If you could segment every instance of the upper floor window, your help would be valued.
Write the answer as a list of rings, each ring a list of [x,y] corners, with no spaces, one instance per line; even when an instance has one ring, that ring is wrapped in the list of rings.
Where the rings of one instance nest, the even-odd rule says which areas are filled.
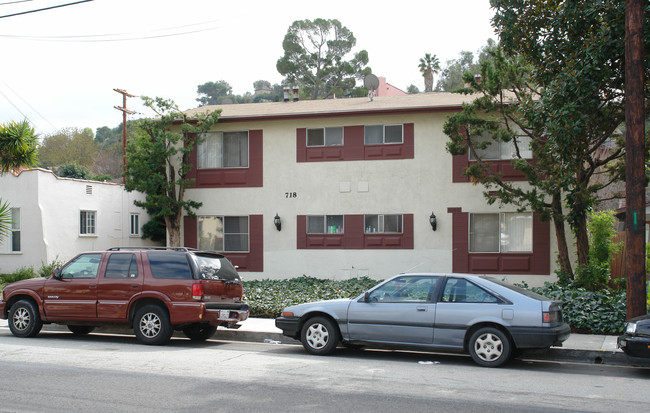
[[[365,215],[364,220],[365,233],[403,233],[403,225],[402,227],[403,218],[401,214],[394,214],[390,215]]]
[[[248,131],[239,131],[235,132],[210,132],[203,134],[203,140],[198,146],[197,152],[199,169],[232,168],[245,168],[249,166],[249,136]]]
[[[244,252],[249,251],[249,217],[225,216],[198,216],[198,248],[201,250],[206,250],[228,252]]]
[[[403,143],[403,125],[377,125],[365,126],[364,131],[364,144],[368,145],[381,144],[386,144]]]
[[[532,252],[532,230],[533,224],[532,213],[481,213],[477,214],[470,214],[469,252]]]
[[[140,231],[139,214],[135,213],[131,213],[133,214],[130,214],[130,236],[140,236]]]
[[[307,216],[307,234],[339,234],[344,232],[344,220],[343,215],[325,215],[321,216]]]
[[[522,159],[532,159],[532,151],[530,147],[531,142],[531,138],[527,136],[515,136],[510,142],[496,141],[494,140],[488,135],[473,138],[475,146],[489,141],[489,145],[484,148],[476,148],[476,153],[481,160],[505,160],[517,158],[517,146]],[[472,151],[468,151],[469,153],[470,160],[475,161],[477,158]]]
[[[307,147],[322,146],[339,146],[343,145],[343,127],[329,127],[327,128],[321,128],[307,129]]]
[[[80,235],[96,235],[96,211],[80,211]]]

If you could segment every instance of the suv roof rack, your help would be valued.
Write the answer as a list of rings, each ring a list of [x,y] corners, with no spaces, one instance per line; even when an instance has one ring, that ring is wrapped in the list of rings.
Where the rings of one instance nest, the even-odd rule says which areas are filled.
[[[171,247],[149,246],[131,246],[127,247],[112,247],[107,249],[107,251],[135,250],[163,250],[180,251],[184,252],[197,251],[197,250],[193,248],[181,247]]]

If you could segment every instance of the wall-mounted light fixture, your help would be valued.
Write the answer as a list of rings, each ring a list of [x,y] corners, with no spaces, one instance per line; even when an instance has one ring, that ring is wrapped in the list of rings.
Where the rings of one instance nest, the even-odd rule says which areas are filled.
[[[437,219],[433,211],[429,218],[429,222],[431,226],[433,231],[436,231],[437,227]]]
[[[281,220],[277,212],[274,218],[274,222],[273,220],[275,226],[277,230],[277,231],[281,231]]]

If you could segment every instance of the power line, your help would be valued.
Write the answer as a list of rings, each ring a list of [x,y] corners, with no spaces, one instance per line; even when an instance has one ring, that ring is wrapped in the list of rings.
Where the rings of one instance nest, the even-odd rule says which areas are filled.
[[[59,8],[82,3],[93,1],[94,0],[80,0],[80,1],[64,4],[38,9],[21,12],[7,15],[0,16],[0,18],[4,18],[17,16],[32,13]]]
[[[0,80],[6,87],[20,99],[30,108],[44,120],[54,129],[56,129],[56,126],[46,118],[28,102],[14,90],[5,82],[1,80]]]
[[[83,35],[61,36],[30,36],[8,35],[0,35],[0,38],[14,39],[19,40],[27,40],[51,42],[80,42],[84,43],[129,41],[136,40],[142,40],[177,36],[196,33],[218,29],[220,27],[216,26],[201,29],[185,31],[173,33],[168,33],[153,35],[149,35],[133,33],[120,33],[96,35]],[[195,24],[155,30],[152,32],[170,30],[178,28],[188,27],[201,25],[206,23]],[[113,36],[126,36],[129,35],[135,35],[133,36],[118,38],[110,38]]]
[[[20,3],[34,1],[32,0],[17,0],[15,1],[0,3],[0,6],[4,5],[8,5]]]

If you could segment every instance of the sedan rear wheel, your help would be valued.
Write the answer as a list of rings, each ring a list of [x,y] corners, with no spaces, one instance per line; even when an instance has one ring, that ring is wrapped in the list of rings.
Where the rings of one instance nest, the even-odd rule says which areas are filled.
[[[477,364],[486,367],[497,367],[503,364],[510,358],[511,350],[511,345],[507,336],[499,329],[491,327],[485,327],[476,331],[471,337],[469,343],[469,351],[472,358]]]
[[[337,327],[334,322],[327,318],[318,316],[310,318],[304,325],[301,331],[301,341],[304,347],[309,353],[317,355],[326,355],[332,353],[336,348],[340,339],[340,334]]]

